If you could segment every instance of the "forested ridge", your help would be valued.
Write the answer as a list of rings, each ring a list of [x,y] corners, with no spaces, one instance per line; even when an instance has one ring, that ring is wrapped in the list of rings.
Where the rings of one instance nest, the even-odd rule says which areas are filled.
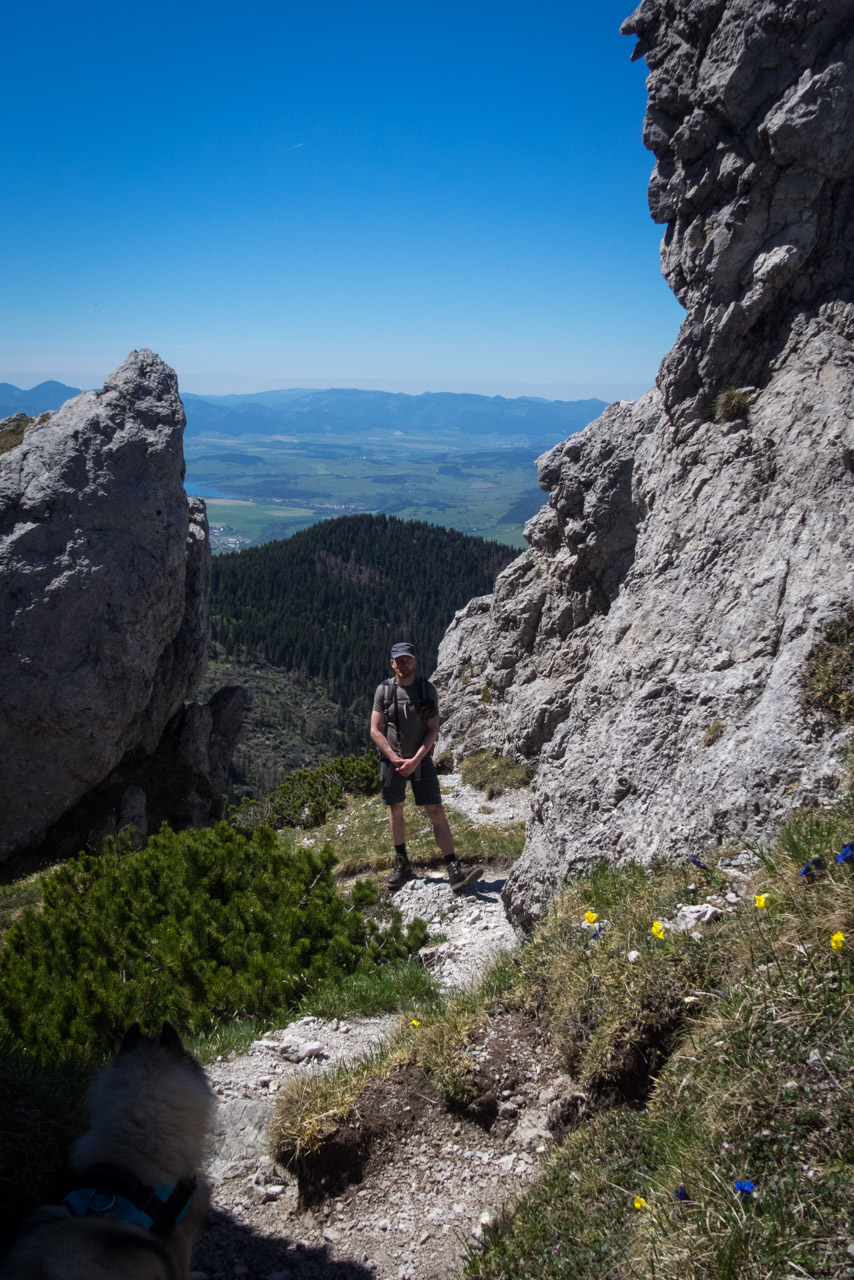
[[[213,558],[211,599],[212,638],[227,658],[243,661],[253,658],[318,679],[340,707],[365,712],[376,684],[387,674],[390,645],[401,638],[412,641],[418,651],[420,672],[428,675],[435,666],[439,642],[457,610],[474,597],[491,591],[496,574],[519,553],[507,546],[438,526],[381,515],[360,515],[324,521],[287,539]]]

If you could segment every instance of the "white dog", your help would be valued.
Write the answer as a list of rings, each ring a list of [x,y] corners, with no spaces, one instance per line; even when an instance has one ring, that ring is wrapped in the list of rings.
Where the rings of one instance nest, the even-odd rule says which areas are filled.
[[[187,1280],[193,1241],[205,1219],[210,1201],[209,1187],[198,1172],[216,1101],[201,1065],[183,1046],[179,1034],[165,1021],[161,1033],[152,1039],[143,1035],[137,1023],[128,1030],[114,1064],[97,1075],[89,1096],[91,1128],[74,1146],[70,1161],[75,1183],[61,1206],[43,1207],[29,1219],[0,1269],[3,1280]]]

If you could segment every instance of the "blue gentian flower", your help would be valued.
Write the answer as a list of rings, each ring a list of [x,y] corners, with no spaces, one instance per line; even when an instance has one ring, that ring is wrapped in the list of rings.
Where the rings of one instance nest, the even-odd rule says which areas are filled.
[[[750,1196],[755,1190],[755,1184],[750,1180],[739,1180],[734,1183],[734,1190],[744,1199]]]
[[[674,1197],[677,1201],[684,1202],[690,1202],[690,1198],[684,1186],[679,1186],[674,1193]]]
[[[689,853],[689,859],[691,863],[700,868],[707,871],[710,870],[706,864],[696,857],[693,853]]]
[[[825,864],[821,858],[817,857],[805,863],[802,869],[798,872],[798,876],[804,878],[809,882],[814,881],[816,877],[815,872],[825,870]]]
[[[836,860],[839,863],[854,863],[854,843],[848,843],[843,846],[841,851]]]

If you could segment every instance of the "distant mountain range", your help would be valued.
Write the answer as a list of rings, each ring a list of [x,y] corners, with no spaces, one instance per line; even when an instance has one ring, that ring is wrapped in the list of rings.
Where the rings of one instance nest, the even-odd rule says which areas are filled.
[[[211,396],[182,393],[187,417],[187,437],[286,434],[301,438],[340,437],[375,430],[422,436],[437,429],[458,432],[461,440],[508,447],[545,447],[577,431],[601,413],[607,404],[602,400],[551,401],[535,397],[508,398],[443,392],[414,395],[354,389],[317,390],[293,388],[242,395]],[[0,383],[0,418],[23,412],[31,416],[60,407],[65,401],[79,394],[81,389],[48,380],[26,391],[8,383]]]
[[[460,436],[511,447],[555,442],[582,428],[604,410],[606,402],[596,399],[573,401],[550,401],[534,397],[510,398],[444,392],[415,395],[353,389],[308,390],[292,389],[246,395],[212,396],[183,395],[188,422],[187,436],[286,433],[299,438],[340,437],[374,430],[398,432],[407,436],[424,435],[436,429],[459,432]]]
[[[522,525],[543,505],[534,462],[539,455],[584,427],[607,407],[602,400],[552,401],[534,397],[509,398],[444,392],[415,395],[345,388],[324,390],[292,388],[243,395],[209,396],[182,394],[188,422],[184,440],[187,492],[207,499],[213,548],[218,551],[281,538],[332,516],[373,512],[420,520],[522,547]],[[0,418],[22,412],[32,416],[57,408],[80,390],[57,382],[44,382],[28,391],[0,382]]]
[[[58,409],[68,400],[80,394],[80,389],[68,386],[56,381],[45,381],[28,390],[23,390],[11,384],[0,382],[0,419],[22,412],[30,416],[35,416],[45,411]]]

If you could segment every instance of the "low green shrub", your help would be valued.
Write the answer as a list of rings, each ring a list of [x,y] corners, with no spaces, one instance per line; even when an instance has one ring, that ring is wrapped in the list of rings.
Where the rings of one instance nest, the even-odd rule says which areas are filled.
[[[27,907],[36,907],[41,903],[43,888],[42,875],[30,874],[21,879],[8,884],[0,885],[0,943],[13,923],[20,918]]]
[[[250,840],[223,822],[213,829],[173,833],[165,827],[138,853],[114,841],[100,857],[82,856],[67,863],[45,882],[43,911],[28,910],[10,929],[0,959],[0,1019],[29,1050],[49,1054],[63,1047],[99,1052],[114,1046],[126,1026],[135,1020],[152,1027],[167,1018],[183,1030],[200,1034],[225,1019],[264,1017],[296,1007],[307,993],[333,976],[404,958],[425,943],[426,927],[421,920],[403,930],[398,914],[384,930],[359,909],[377,895],[373,886],[357,887],[348,900],[336,887],[331,876],[335,856],[327,845],[318,852],[279,840],[269,828],[258,827]]]
[[[311,828],[323,824],[331,810],[341,805],[345,795],[371,794],[379,791],[379,762],[374,753],[361,756],[342,757],[313,769],[302,769],[288,776],[283,783],[262,800],[246,800],[229,812],[229,820],[237,829],[249,833],[261,823],[278,828],[289,827]]]

